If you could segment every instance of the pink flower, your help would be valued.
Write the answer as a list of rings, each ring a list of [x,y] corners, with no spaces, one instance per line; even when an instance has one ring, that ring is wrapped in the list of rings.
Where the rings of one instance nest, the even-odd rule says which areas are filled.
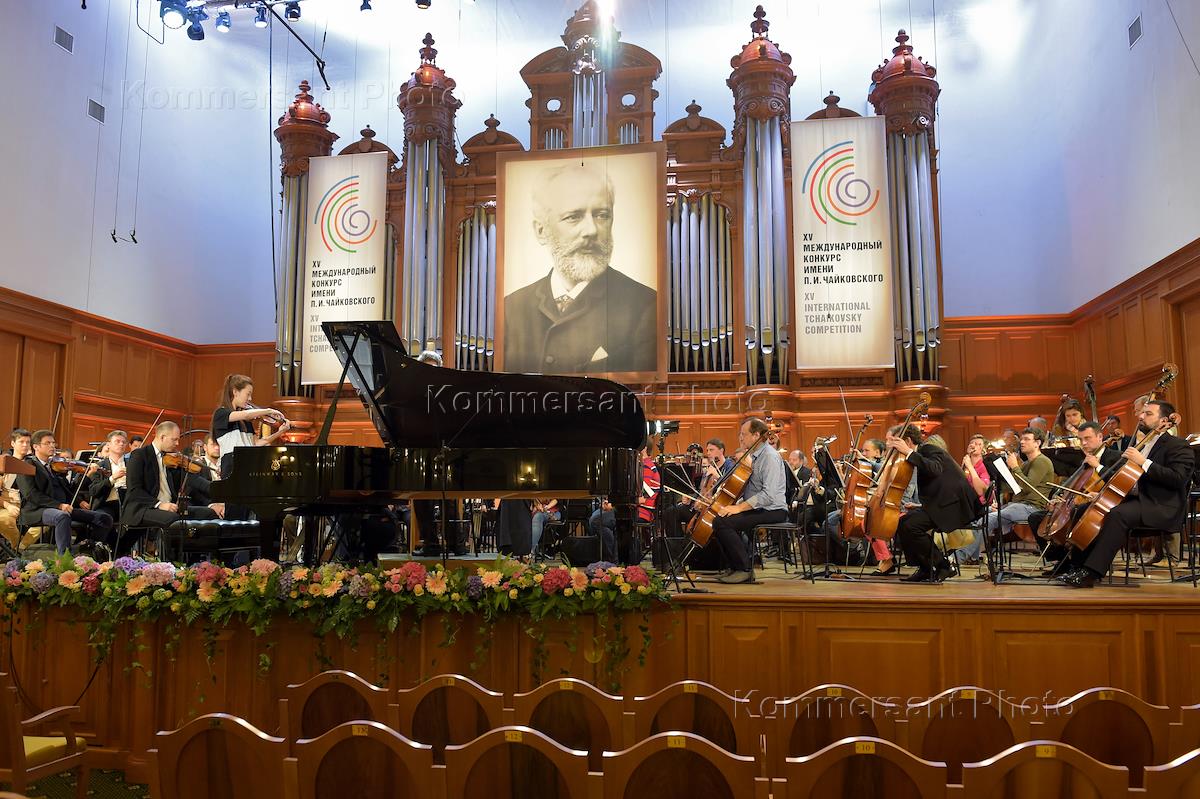
[[[423,586],[426,581],[427,575],[427,571],[423,565],[414,561],[409,561],[402,566],[400,571],[407,589],[411,591],[418,586]]]
[[[545,594],[549,595],[560,592],[573,583],[572,577],[568,569],[559,567],[548,570],[544,575],[541,584],[542,589]]]
[[[94,595],[100,591],[100,577],[94,573],[83,578],[82,587],[85,594]]]
[[[66,571],[59,575],[58,584],[68,588],[78,588],[80,581],[80,577],[78,573],[74,571]]]
[[[624,575],[625,581],[634,586],[650,586],[650,577],[643,568],[635,565],[636,566],[630,566],[625,569]]]

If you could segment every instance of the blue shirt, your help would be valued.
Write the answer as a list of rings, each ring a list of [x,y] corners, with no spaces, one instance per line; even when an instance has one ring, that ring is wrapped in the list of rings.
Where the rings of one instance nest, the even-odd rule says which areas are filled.
[[[786,482],[785,471],[787,467],[778,451],[769,445],[764,443],[756,447],[750,455],[752,466],[752,472],[744,487],[742,500],[755,510],[786,510]]]

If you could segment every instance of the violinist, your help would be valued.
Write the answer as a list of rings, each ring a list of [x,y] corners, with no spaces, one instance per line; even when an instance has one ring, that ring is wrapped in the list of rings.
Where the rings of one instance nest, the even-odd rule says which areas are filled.
[[[43,525],[53,527],[56,549],[59,554],[70,551],[72,536],[72,522],[82,523],[86,529],[87,537],[102,540],[106,539],[114,524],[111,516],[91,510],[88,501],[75,502],[76,493],[62,476],[55,471],[56,440],[52,431],[43,429],[34,432],[31,438],[33,454],[28,460],[35,466],[35,474],[18,476],[16,483],[22,498],[20,523],[28,527]],[[96,473],[96,465],[88,466],[80,464],[79,468],[86,476]]]
[[[117,521],[120,517],[121,502],[126,492],[126,464],[125,455],[128,444],[128,436],[124,430],[113,430],[107,434],[105,445],[106,457],[100,461],[99,465],[108,472],[108,476],[98,473],[89,486],[89,494],[92,507],[101,512],[106,513]]]
[[[1074,399],[1068,398],[1064,400],[1052,431],[1052,440],[1062,446],[1073,446],[1078,443],[1079,428],[1083,423],[1085,418],[1082,403]]]
[[[18,551],[37,539],[37,534],[26,534],[26,540],[22,540],[18,525],[21,503],[19,492],[16,487],[17,474],[4,474],[0,486],[0,532]],[[10,438],[11,448],[7,453],[19,460],[26,460],[32,452],[31,437],[29,430],[17,427],[12,430]]]
[[[180,429],[174,422],[166,421],[157,425],[152,443],[132,453],[127,463],[127,492],[121,515],[121,523],[128,527],[166,527],[185,517],[195,519],[216,519],[224,515],[224,507],[220,504],[209,506],[189,505],[184,513],[180,511],[179,502],[185,474],[183,469],[168,464],[171,454],[178,452]],[[209,483],[199,474],[187,474],[187,485],[195,483],[198,490],[206,491]],[[132,542],[122,541],[122,547],[132,546]]]
[[[1122,455],[1125,460],[1139,469],[1140,473],[1132,491],[1105,515],[1095,540],[1084,550],[1073,549],[1070,558],[1071,570],[1057,579],[1071,588],[1090,588],[1107,573],[1117,552],[1125,545],[1130,529],[1139,528],[1176,532],[1182,528],[1186,514],[1188,492],[1195,464],[1193,453],[1185,440],[1168,432],[1176,410],[1170,402],[1150,399],[1142,405],[1137,431],[1142,440],[1139,446],[1129,446]]]
[[[731,569],[730,573],[719,578],[720,582],[733,584],[753,582],[749,548],[741,534],[750,534],[758,525],[779,523],[787,519],[785,462],[777,450],[768,443],[770,428],[759,418],[751,417],[739,429],[739,444],[747,451],[752,471],[746,482],[739,501],[728,506],[719,506],[718,514],[713,524],[713,535],[724,554]]]
[[[917,566],[917,572],[902,579],[907,582],[929,581],[940,582],[952,575],[953,570],[941,550],[933,545],[932,531],[948,532],[966,527],[979,516],[981,508],[978,498],[961,469],[946,450],[922,441],[921,429],[911,424],[889,428],[886,444],[913,464],[921,505],[908,509],[900,518],[896,531],[896,537],[909,563]]]
[[[204,455],[203,462],[208,471],[203,476],[211,482],[219,480],[221,473],[221,454],[220,445],[210,432],[204,439]]]
[[[270,445],[280,439],[290,428],[290,423],[281,412],[270,408],[259,408],[251,404],[253,393],[253,381],[246,375],[230,374],[226,377],[221,393],[220,406],[213,412],[211,434],[219,444],[224,474],[229,467],[232,451],[237,447]],[[265,437],[256,436],[251,422],[257,420],[273,420],[280,424],[275,432]]]

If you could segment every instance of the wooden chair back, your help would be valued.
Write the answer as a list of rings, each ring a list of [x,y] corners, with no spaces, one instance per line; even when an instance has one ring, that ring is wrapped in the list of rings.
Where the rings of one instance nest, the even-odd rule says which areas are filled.
[[[572,677],[549,681],[530,692],[515,694],[512,699],[513,723],[538,730],[569,749],[587,751],[590,771],[601,770],[603,752],[621,750],[625,745],[623,731],[623,699],[606,693],[586,682]]]
[[[398,723],[397,707],[391,702],[392,692],[372,685],[352,672],[339,670],[321,672],[303,683],[288,685],[280,702],[280,721],[279,736],[289,741],[317,738],[341,724],[352,721],[377,721],[394,728]]]
[[[24,717],[22,706],[18,691],[8,681],[6,674],[0,674],[3,683],[0,683],[0,770],[25,771],[26,762],[21,723]]]
[[[921,703],[909,706],[905,712],[908,728],[908,750],[926,760],[947,763],[949,783],[960,783],[963,763],[985,760],[1031,738],[1030,725],[1035,711],[1006,699],[992,691],[970,686],[949,689]]]
[[[504,726],[490,731],[466,744],[447,746],[445,750],[446,797],[486,797],[490,799],[524,799],[531,796],[540,799],[588,799],[595,778],[588,776],[587,752],[568,749],[537,730],[519,726]]]
[[[1141,788],[1144,767],[1168,762],[1169,758],[1169,732],[1173,714],[1169,708],[1150,704],[1123,689],[1097,688],[1082,692],[1060,703],[1044,708],[1045,719],[1039,737],[1068,744],[1109,765],[1124,766],[1129,769],[1131,787]]]
[[[294,768],[298,799],[344,799],[349,785],[356,795],[366,797],[388,797],[392,799],[426,799],[438,792],[433,789],[434,775],[431,746],[412,742],[377,721],[342,723],[315,739],[298,741],[294,746],[289,768]]]
[[[847,685],[825,684],[811,689],[798,696],[776,701],[772,717],[767,725],[767,749],[772,776],[782,776],[786,758],[810,755],[839,740],[850,737],[876,737],[896,742],[896,721],[904,711],[897,706],[878,701]]]
[[[152,795],[157,799],[208,799],[218,796],[228,799],[283,799],[283,763],[287,753],[287,744],[283,739],[266,735],[244,720],[228,714],[215,713],[199,716],[175,731],[159,731],[155,737],[156,748],[150,752],[156,764]]]
[[[431,678],[411,689],[397,691],[398,718],[397,731],[411,740],[431,745],[435,763],[443,763],[443,752],[447,746],[464,744],[503,724],[504,700],[502,694],[490,691],[468,678],[458,675],[442,675]]]
[[[1048,741],[1027,741],[1013,746],[995,756],[979,762],[963,764],[962,783],[965,796],[981,799],[1006,799],[1011,796],[1027,799],[1123,799],[1128,795],[1129,772],[1125,767],[1106,765],[1071,745]]]
[[[858,799],[940,799],[947,795],[946,770],[944,763],[926,761],[911,754],[894,743],[878,738],[855,737],[839,741],[811,755],[785,760],[786,799],[841,799],[846,796]]]
[[[768,780],[756,777],[758,767],[754,758],[731,753],[701,736],[687,732],[663,732],[644,739],[622,752],[605,752],[603,759],[604,799],[639,799],[644,796],[659,799],[752,799],[758,794],[765,795]]]
[[[1193,797],[1200,796],[1200,747],[1180,756],[1163,765],[1149,766],[1144,769],[1144,786],[1146,799],[1176,799],[1176,797]]]
[[[762,718],[757,707],[752,706],[750,699],[734,697],[705,682],[685,680],[672,684],[649,696],[634,698],[629,705],[633,713],[634,743],[665,731],[687,731],[704,738],[730,753],[757,757],[760,753],[758,737],[762,728]]]

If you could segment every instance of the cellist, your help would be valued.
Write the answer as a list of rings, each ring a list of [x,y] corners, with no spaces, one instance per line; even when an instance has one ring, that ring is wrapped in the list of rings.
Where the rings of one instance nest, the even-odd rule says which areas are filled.
[[[1134,528],[1147,528],[1171,533],[1181,530],[1186,516],[1187,500],[1195,459],[1186,440],[1167,432],[1173,423],[1172,416],[1177,412],[1170,402],[1149,399],[1141,408],[1137,430],[1144,442],[1139,446],[1130,446],[1123,453],[1124,460],[1140,469],[1141,473],[1131,492],[1106,514],[1096,537],[1086,549],[1073,549],[1070,558],[1071,570],[1057,579],[1072,588],[1090,588],[1106,574],[1117,552],[1125,545],[1129,531]]]
[[[776,448],[768,443],[769,428],[763,420],[753,417],[744,422],[739,429],[739,443],[751,461],[751,471],[738,502],[717,508],[718,515],[713,524],[713,535],[723,551],[731,572],[717,579],[724,583],[748,583],[753,581],[749,547],[742,538],[743,533],[749,534],[759,525],[781,523],[787,519],[786,490],[786,464]]]
[[[901,515],[896,531],[896,536],[908,562],[916,566],[918,571],[902,579],[907,582],[929,581],[940,582],[952,575],[951,566],[943,553],[934,544],[931,531],[947,532],[967,527],[980,515],[981,507],[977,495],[950,454],[943,449],[923,442],[921,430],[912,424],[895,426],[888,431],[886,443],[909,461],[914,468],[921,505]]]

